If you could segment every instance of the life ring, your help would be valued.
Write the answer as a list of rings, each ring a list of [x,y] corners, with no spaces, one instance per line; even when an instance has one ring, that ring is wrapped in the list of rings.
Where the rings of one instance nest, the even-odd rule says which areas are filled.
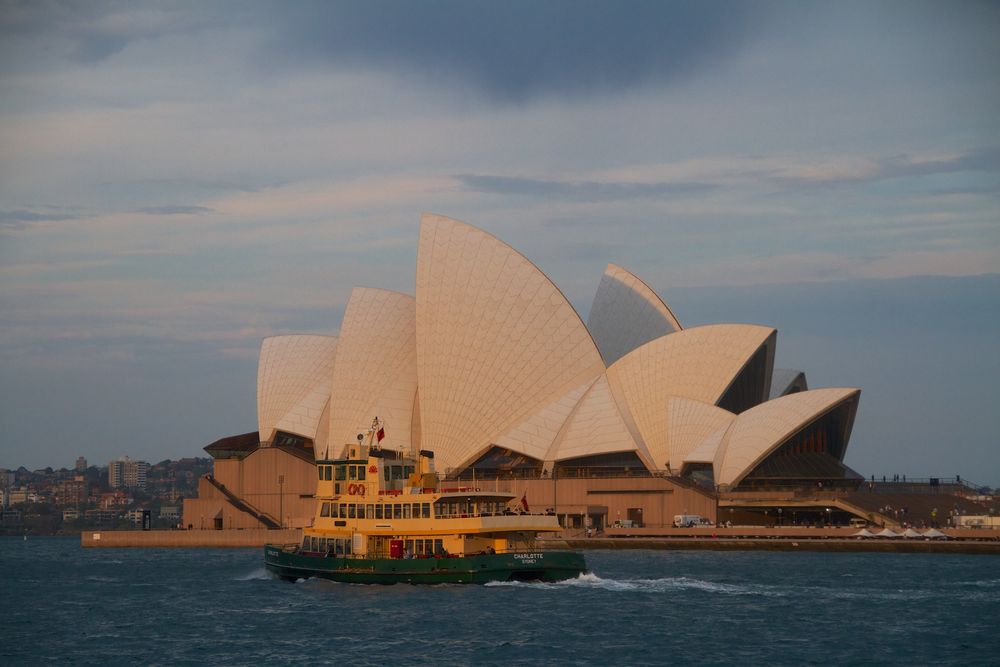
[[[357,485],[352,483],[353,484],[349,484],[348,489],[348,495],[355,495],[357,490]]]
[[[363,497],[365,495],[366,489],[365,485],[359,484],[356,485],[356,489],[357,495],[358,495]]]

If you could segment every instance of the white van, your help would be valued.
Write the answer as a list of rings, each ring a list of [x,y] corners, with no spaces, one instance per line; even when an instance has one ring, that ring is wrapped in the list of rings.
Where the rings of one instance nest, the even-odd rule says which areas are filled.
[[[865,528],[868,526],[869,522],[865,519],[857,517],[853,517],[855,518],[850,519],[850,527],[855,528]]]
[[[703,518],[699,515],[675,515],[673,521],[673,527],[691,527],[701,525],[703,522]]]

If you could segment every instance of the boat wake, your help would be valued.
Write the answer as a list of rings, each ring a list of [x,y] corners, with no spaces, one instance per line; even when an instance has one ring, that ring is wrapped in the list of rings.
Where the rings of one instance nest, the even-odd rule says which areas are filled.
[[[240,576],[234,578],[237,581],[264,580],[272,578],[265,568],[260,567],[247,574]]]
[[[616,592],[667,593],[677,591],[695,591],[731,595],[781,595],[774,591],[761,590],[757,587],[715,582],[687,577],[671,577],[652,579],[605,579],[589,571],[574,578],[555,583],[543,582],[489,582],[485,586],[520,587],[554,589],[569,587],[602,590]]]

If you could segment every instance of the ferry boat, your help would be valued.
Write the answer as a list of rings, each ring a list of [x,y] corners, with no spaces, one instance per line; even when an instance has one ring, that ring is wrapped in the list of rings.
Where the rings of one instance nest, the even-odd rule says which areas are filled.
[[[587,570],[582,554],[565,551],[542,551],[536,543],[537,533],[561,530],[555,515],[529,513],[524,496],[518,506],[517,495],[467,486],[442,486],[434,470],[434,455],[428,450],[415,455],[378,446],[376,437],[382,429],[376,420],[370,430],[367,445],[362,433],[357,444],[345,447],[343,458],[317,461],[318,478],[315,516],[311,527],[304,529],[302,544],[266,544],[264,558],[267,569],[286,581],[315,577],[348,583],[483,583],[499,581],[559,581],[576,577]]]

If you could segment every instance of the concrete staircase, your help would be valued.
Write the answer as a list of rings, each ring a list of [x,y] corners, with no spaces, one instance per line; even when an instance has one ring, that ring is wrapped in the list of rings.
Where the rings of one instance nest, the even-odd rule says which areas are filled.
[[[272,529],[276,529],[280,528],[280,522],[270,515],[257,509],[249,503],[235,495],[211,475],[206,475],[205,478],[210,484],[223,494],[233,507],[252,516],[267,528]]]

